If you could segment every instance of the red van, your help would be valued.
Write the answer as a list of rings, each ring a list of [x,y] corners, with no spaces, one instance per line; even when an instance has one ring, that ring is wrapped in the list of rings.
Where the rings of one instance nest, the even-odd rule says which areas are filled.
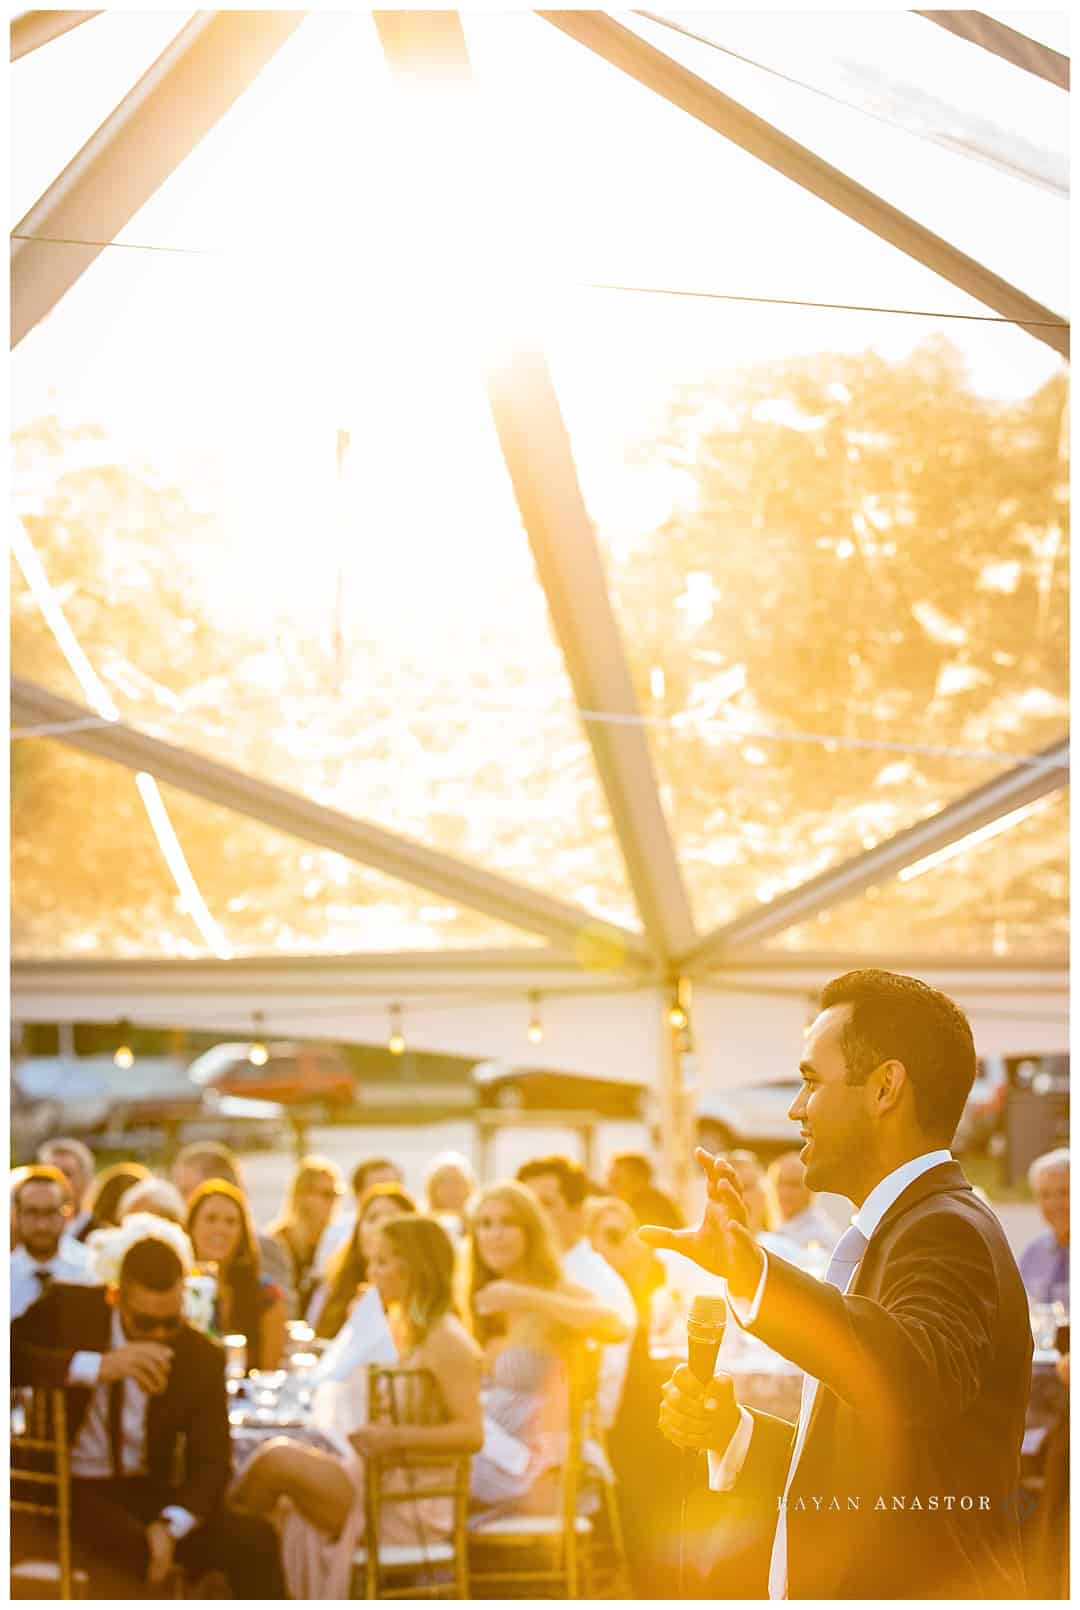
[[[266,1044],[267,1058],[260,1066],[250,1060],[251,1042],[218,1044],[194,1060],[189,1069],[190,1077],[198,1084],[211,1087],[227,1094],[275,1101],[287,1106],[312,1106],[326,1112],[351,1107],[355,1098],[355,1079],[341,1055],[333,1047],[285,1042],[270,1042]]]

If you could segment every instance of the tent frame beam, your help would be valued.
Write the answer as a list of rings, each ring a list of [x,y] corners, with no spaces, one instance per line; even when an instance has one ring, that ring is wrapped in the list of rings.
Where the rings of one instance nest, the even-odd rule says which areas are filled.
[[[99,10],[79,11],[68,11],[32,10],[12,18],[10,25],[10,62],[16,61],[58,38],[65,33],[102,14]]]
[[[305,13],[284,11],[197,12],[17,225],[11,244],[11,348],[45,318],[120,231],[222,117],[304,19]]]
[[[601,711],[627,720],[584,724],[645,934],[657,955],[669,958],[691,947],[696,937],[692,910],[672,836],[662,808],[656,776],[623,643],[609,595],[595,532],[579,485],[570,442],[546,360],[540,350],[519,348],[508,362],[491,368],[488,397],[502,450],[579,711]],[[472,88],[471,65],[457,12],[378,12],[374,13],[382,48],[403,96],[420,101],[433,83],[443,91],[442,111],[463,110]],[[451,82],[457,97],[451,102],[445,92]]]
[[[1016,809],[1066,787],[1069,780],[1069,747],[1067,739],[1041,752],[1035,764],[1022,764],[970,792],[923,822],[917,823],[878,845],[821,874],[763,907],[719,928],[681,960],[684,968],[695,973],[711,966],[723,966],[729,953],[773,936],[845,900]]]
[[[56,733],[61,742],[134,770],[146,771],[155,778],[297,838],[335,852],[527,932],[538,933],[572,955],[595,938],[623,960],[648,963],[652,959],[640,935],[593,917],[586,911],[342,813],[213,760],[151,736],[121,722],[96,721],[93,712],[23,679],[12,679],[12,718],[30,725],[88,724]]]
[[[601,11],[541,11],[536,14],[646,87],[712,129],[1010,321],[1026,326],[1033,336],[1067,358],[1069,350],[1068,322],[862,185]]]
[[[1070,61],[1068,57],[984,13],[973,10],[918,10],[913,13],[1021,69],[1065,90],[1070,88]]]

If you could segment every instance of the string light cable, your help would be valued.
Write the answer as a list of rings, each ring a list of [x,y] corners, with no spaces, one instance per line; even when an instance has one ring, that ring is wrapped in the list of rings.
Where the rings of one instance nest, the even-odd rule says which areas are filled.
[[[696,289],[637,285],[610,281],[575,280],[567,282],[572,288],[768,306],[792,307],[816,310],[879,314],[940,320],[948,320],[1030,328],[1070,329],[1070,321],[1008,318],[999,315],[951,312],[903,307],[763,296]],[[240,258],[249,254],[218,248],[199,248],[153,243],[106,241],[13,232],[11,238],[61,246],[134,251],[199,258]]]
[[[835,105],[875,121],[896,132],[991,166],[1025,182],[1064,197],[1069,193],[1057,183],[1028,169],[995,157],[977,147],[959,145],[951,139],[913,127],[858,103],[836,95],[830,91],[789,74],[697,32],[671,18],[645,10],[637,10],[637,16],[671,31],[796,88],[809,92]]]

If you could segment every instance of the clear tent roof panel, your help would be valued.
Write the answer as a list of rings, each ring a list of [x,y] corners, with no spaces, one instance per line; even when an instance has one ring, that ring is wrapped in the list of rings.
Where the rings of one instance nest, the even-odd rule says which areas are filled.
[[[1064,316],[1068,306],[1068,95],[915,15],[880,13],[828,17],[806,13],[788,18],[781,33],[766,17],[677,15],[698,33],[744,52],[746,61],[639,16],[629,25],[644,38],[993,271]],[[1051,190],[1018,177],[1024,166],[1050,175],[1059,188]],[[964,143],[999,156],[996,166],[974,158]],[[773,64],[803,82],[765,71],[750,60]],[[943,136],[955,147],[915,136],[916,128]],[[824,96],[806,84],[816,79],[832,93]],[[884,115],[868,116],[864,107],[877,106]],[[843,102],[858,94],[865,106]]]
[[[463,22],[486,113],[506,134],[432,221],[411,204],[410,181],[442,125],[403,125],[369,16],[314,14],[15,355],[15,493],[73,626],[125,718],[136,726],[636,927],[626,875],[482,393],[486,300],[515,233],[543,292],[541,322],[589,511],[596,520],[669,820],[702,930],[732,917],[947,803],[1063,731],[1066,710],[1058,665],[1066,567],[1052,502],[1036,508],[1063,393],[1055,354],[1009,326],[633,296],[566,285],[591,279],[976,313],[986,309],[529,15],[464,14]],[[835,644],[807,641],[786,613],[780,660],[797,663],[793,685],[767,697],[769,646],[733,601],[756,593],[755,553],[796,597],[834,596],[837,575],[899,576],[888,527],[906,493],[863,477],[883,464],[882,417],[917,424],[920,402],[891,405],[880,370],[919,369],[913,351],[930,335],[947,336],[971,379],[952,429],[959,454],[984,440],[990,414],[1041,408],[1028,458],[995,471],[993,492],[1021,510],[972,571],[971,619],[932,592],[902,603],[926,641],[899,679],[867,620],[847,621],[846,675],[808,691],[806,664],[836,660]],[[767,452],[823,500],[809,547],[798,498],[755,500],[743,486],[694,558],[708,504],[686,442],[724,457],[749,386],[751,453]],[[71,676],[16,577],[13,670],[75,698]],[[1043,220],[1015,242],[1034,264],[1057,255]],[[1033,617],[1046,664],[1026,677],[1016,643]],[[769,731],[843,739],[835,749],[768,738]],[[758,545],[743,554],[714,535],[750,529]],[[168,544],[141,540],[148,513]],[[101,18],[65,37],[89,41]]]
[[[1039,803],[1007,830],[907,879],[894,879],[788,929],[766,942],[766,949],[777,953],[824,952],[852,958],[881,954],[901,935],[905,950],[933,955],[993,956],[1001,960],[1068,960],[1069,908],[1069,794],[1066,789]]]
[[[16,61],[8,74],[14,147],[9,170],[11,175],[10,211],[13,225],[19,221],[188,21],[192,13],[148,10],[104,11]]]
[[[131,771],[46,739],[20,741],[14,750],[11,866],[12,952],[15,961],[63,957],[134,958],[195,958],[212,953],[170,873]],[[304,955],[517,947],[525,954],[543,941],[438,897],[179,790],[163,786],[161,795],[210,919],[232,955]]]
[[[607,441],[594,434],[584,458],[576,422],[602,414],[601,380],[611,356],[631,348],[640,305],[628,299],[595,319],[588,337],[552,341],[554,371],[601,543],[656,767],[700,929],[723,924],[927,817],[1061,737],[1067,726],[1067,423],[1063,372],[1025,396],[994,348],[1017,332],[976,324],[904,329],[910,350],[891,350],[894,326],[888,317],[711,304],[697,315],[699,338],[711,357],[707,379],[688,381],[609,420]],[[729,330],[743,361],[722,359]],[[749,360],[757,329],[760,357]]]

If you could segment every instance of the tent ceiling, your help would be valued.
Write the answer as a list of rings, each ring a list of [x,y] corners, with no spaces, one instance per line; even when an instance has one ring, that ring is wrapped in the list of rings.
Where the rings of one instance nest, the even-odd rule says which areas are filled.
[[[1067,779],[1067,757],[1063,743],[1040,765],[1029,764],[1035,746],[1043,748],[1062,731],[1063,700],[1053,686],[1053,677],[1031,669],[1029,687],[1003,673],[1000,706],[995,726],[993,698],[984,699],[985,726],[970,717],[956,734],[967,739],[942,748],[948,763],[927,755],[901,763],[905,778],[863,771],[854,787],[886,793],[895,787],[901,804],[875,819],[852,817],[852,836],[836,835],[797,888],[731,880],[726,895],[702,897],[687,852],[688,801],[693,794],[692,766],[674,760],[675,718],[654,719],[658,691],[674,680],[671,661],[665,676],[660,643],[672,643],[674,653],[705,623],[723,619],[722,595],[707,571],[691,570],[679,597],[682,631],[673,631],[663,616],[675,590],[663,586],[651,615],[634,614],[632,568],[643,561],[640,537],[628,541],[611,523],[596,519],[596,466],[603,460],[605,437],[578,428],[584,391],[561,356],[557,330],[551,371],[538,345],[517,344],[504,367],[496,366],[489,397],[505,466],[493,480],[488,511],[499,505],[496,523],[506,522],[512,508],[511,530],[519,514],[536,572],[528,570],[526,589],[544,603],[555,636],[524,661],[520,683],[506,684],[510,708],[518,689],[542,671],[554,692],[548,694],[544,711],[559,705],[575,745],[554,762],[549,739],[542,769],[523,780],[517,825],[523,836],[516,867],[488,840],[488,854],[497,866],[476,864],[473,841],[462,850],[447,849],[429,808],[430,843],[394,830],[391,821],[364,821],[356,807],[373,774],[370,758],[356,765],[344,796],[335,799],[326,756],[283,743],[275,755],[260,715],[270,729],[280,693],[267,686],[263,709],[244,709],[242,682],[226,655],[200,688],[195,659],[186,670],[174,647],[163,643],[157,681],[140,666],[138,648],[126,663],[113,662],[110,682],[125,720],[95,722],[84,706],[60,695],[70,693],[70,675],[44,669],[56,663],[25,594],[16,594],[17,622],[26,629],[16,638],[16,721],[126,767],[152,771],[161,780],[543,938],[565,953],[566,961],[531,950],[527,957],[505,954],[505,977],[514,977],[513,989],[538,978],[562,978],[561,969],[577,958],[569,976],[586,977],[591,968],[638,981],[662,979],[679,967],[696,970],[726,963],[729,951],[777,934],[877,880],[893,874],[914,855],[940,848],[1004,812],[1062,787]],[[292,35],[312,40],[317,32],[301,13],[217,13],[191,22],[116,114],[93,137],[36,206],[24,217],[17,234],[62,236],[91,244],[65,248],[45,239],[13,242],[13,345],[30,332],[23,373],[50,362],[50,341],[81,308],[85,317],[109,276],[123,275],[99,244],[139,221],[140,209],[201,139],[197,161],[209,161],[216,123],[223,119],[234,138],[246,82],[275,56],[275,69],[283,70]],[[950,245],[603,13],[541,13],[551,23],[1007,319],[1029,321],[1025,338],[1002,329],[1001,340],[1035,340],[1065,353],[1067,326],[1044,304]],[[108,450],[94,463],[93,447],[80,466],[78,456],[87,442],[63,444],[50,462],[48,452],[27,453],[28,477],[15,476],[30,535],[44,541],[59,523],[79,520],[78,499],[90,488],[92,502],[100,495],[96,475],[106,488],[115,470]],[[818,460],[837,454],[851,463],[855,443],[874,440],[869,420],[850,418],[837,436],[833,420],[813,411],[825,389],[833,402],[852,389],[833,360],[828,384],[799,403],[761,393],[744,425],[759,425],[797,443],[805,435]],[[739,663],[725,658],[701,639],[690,643],[690,658],[715,668],[684,687],[691,734],[704,722],[699,738],[704,752],[711,741],[704,728],[739,705],[744,687],[756,688],[760,679],[749,655]],[[387,14],[379,23],[390,66],[445,65],[448,48],[466,70],[463,39],[453,14]],[[1034,547],[1038,629],[1044,633],[1043,654],[1051,654],[1063,586],[1061,519],[1052,500],[1047,515],[1045,477],[1016,468],[1016,488],[1004,488],[999,502],[1007,502],[1006,491],[1043,498],[1043,523],[1049,533]],[[959,624],[931,598],[891,602],[923,623],[929,639],[950,645],[953,663],[938,667],[937,708],[929,708],[928,721],[948,724],[959,701],[949,706],[948,690],[993,680],[968,662],[973,626]],[[882,559],[890,516],[867,521],[872,496],[865,491],[843,511],[856,536],[819,536],[815,551],[830,545],[829,564],[837,564],[837,550],[852,548],[875,586],[893,586],[892,572]],[[1001,618],[983,621],[981,630],[992,633],[1007,619],[1010,631],[1018,630],[1020,604],[1015,570],[1023,569],[1013,540],[1003,538],[997,576],[978,575],[983,614],[999,608]],[[561,840],[546,847],[526,837],[544,804],[542,782],[576,767],[573,822],[563,819]],[[714,800],[748,796],[745,778],[761,765],[753,733],[739,721],[722,742],[741,746],[744,762],[734,776],[730,764],[713,776],[703,772],[703,793]],[[467,119],[468,98],[439,100],[442,128],[417,135],[417,150],[436,154],[441,136],[447,141],[440,171],[450,190],[464,178],[453,166],[466,146],[455,131],[454,118]],[[446,364],[463,358],[452,332],[420,325],[426,344],[418,352],[392,354],[422,390],[426,383],[425,365],[434,356]],[[475,452],[478,466],[495,441],[489,420],[480,424],[482,391],[475,352],[466,364],[464,413],[473,421],[465,452]],[[375,975],[374,992],[403,988],[411,976],[415,987],[427,987],[437,971],[430,958],[387,958]],[[836,746],[854,738],[843,687],[829,687],[834,708],[824,711],[824,734],[807,731],[808,712],[800,712],[801,738]],[[398,617],[386,608],[372,608],[367,624],[377,645],[383,632],[384,669],[395,669],[400,633],[409,631],[407,605]],[[699,394],[696,447],[708,453],[670,454],[666,470],[685,479],[702,457],[712,461],[730,424],[710,433],[701,423]],[[752,864],[762,848],[761,823],[769,809],[727,823],[725,830],[750,847],[744,853]],[[338,742],[344,742],[371,677],[361,675],[346,699],[337,698]],[[226,991],[248,988],[258,975],[241,963],[203,964],[226,981]],[[1063,389],[1047,436],[1055,444],[1049,470],[1064,476]],[[338,526],[352,538],[347,506],[336,491],[313,520]],[[152,306],[152,296],[173,296],[179,282],[170,263],[142,313],[158,328],[161,313]],[[718,825],[701,813],[691,822],[694,852],[708,851]],[[612,835],[607,870],[599,875],[585,865],[590,842]],[[401,783],[408,768],[392,755],[386,771],[385,815],[394,819],[394,782]],[[274,495],[275,455],[264,450],[244,487],[267,477],[271,490],[263,494],[269,504]],[[503,602],[491,592],[479,592],[472,602],[476,623],[498,617]],[[192,320],[186,332],[197,355],[202,304],[197,296],[176,311]],[[217,315],[237,313],[242,320],[250,282],[241,275],[235,284],[236,302],[218,302]],[[414,531],[423,527],[407,500],[424,490],[398,483],[405,509],[400,528]],[[482,58],[491,46],[481,41],[489,21],[469,18],[465,34]],[[136,179],[126,156],[132,142],[153,151],[153,163],[141,167]],[[459,290],[471,260],[466,252],[455,266],[448,248],[447,275]],[[777,540],[801,541],[806,546],[806,530],[789,514]],[[442,572],[431,570],[429,586],[462,579],[457,557]],[[792,843],[779,834],[770,852],[778,865],[794,860]],[[402,390],[399,417],[413,419],[419,392]],[[994,450],[980,435],[989,425],[975,420],[968,450]],[[239,375],[256,347],[239,344],[230,353]],[[218,46],[227,43],[228,73],[208,72]],[[138,489],[153,521],[162,511],[147,501],[156,487],[152,477]],[[378,476],[377,453],[364,453],[357,474]],[[468,652],[469,633],[439,646],[450,655]],[[91,519],[86,548],[91,570],[105,549],[94,555],[98,539]],[[425,81],[412,82],[413,109],[421,123]],[[252,308],[252,341],[271,304]],[[493,725],[490,740],[513,747],[520,733],[501,734]],[[657,523],[651,535],[668,534],[679,508]],[[409,195],[406,206],[420,211],[425,198],[438,206],[438,196]],[[290,428],[304,408],[282,398]],[[484,206],[497,194],[494,179],[479,190]],[[506,623],[504,640],[521,639],[516,618]],[[770,510],[754,540],[768,546]],[[776,634],[797,630],[791,617],[775,621]],[[95,658],[91,629],[76,634]],[[789,766],[790,806],[794,807],[799,791]],[[505,644],[484,642],[477,662]],[[628,351],[634,339],[634,317],[625,318]],[[16,992],[31,985],[31,975],[19,970]],[[368,337],[378,339],[363,313],[357,321]],[[574,713],[581,717],[589,744],[584,750]],[[186,625],[183,600],[176,606],[176,626]],[[464,545],[471,536],[468,515],[460,523]],[[457,785],[471,777],[468,765],[456,770]],[[490,952],[476,956],[480,969],[493,964]],[[533,246],[527,237],[517,243],[524,258]],[[432,245],[422,226],[414,245]],[[514,548],[505,528],[499,533],[502,547]],[[761,883],[761,861],[746,874]],[[521,879],[531,875],[545,887],[529,888]],[[528,699],[515,707],[519,718],[529,712]],[[750,713],[777,717],[780,706]],[[488,36],[498,33],[506,19],[495,19]],[[797,462],[792,466],[796,483],[806,472]],[[293,737],[304,722],[283,724]],[[1029,762],[1011,769],[1018,750]],[[343,457],[342,433],[338,432],[338,471]],[[256,549],[237,551],[249,565]],[[852,665],[861,660],[854,645],[847,656]],[[916,701],[922,671],[911,679]],[[564,889],[592,891],[564,899]],[[476,690],[464,686],[464,709]],[[885,686],[894,669],[881,663]],[[768,792],[768,770],[760,770],[761,785]],[[1010,698],[1013,703],[1007,720],[999,719]],[[463,196],[463,206],[475,205],[476,195]],[[319,709],[333,708],[333,700],[318,700]],[[229,599],[229,608],[242,608],[243,599]],[[288,607],[288,592],[279,594],[283,611]],[[206,552],[216,547],[218,534],[213,532]],[[114,183],[118,164],[126,182]],[[920,745],[909,743],[909,755],[918,755]],[[475,837],[475,823],[468,822],[468,839]],[[1031,603],[1019,588],[1024,611]],[[775,734],[762,733],[767,748]],[[381,383],[390,373],[390,364],[380,374]]]

